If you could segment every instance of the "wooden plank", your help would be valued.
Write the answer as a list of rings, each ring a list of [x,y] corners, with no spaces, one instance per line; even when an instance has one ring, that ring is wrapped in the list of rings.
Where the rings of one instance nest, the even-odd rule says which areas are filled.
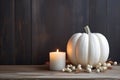
[[[18,3],[18,0],[14,1],[15,0],[0,0],[1,7],[0,8],[1,13],[0,14],[0,26],[1,24],[0,31],[0,64],[30,64],[31,62],[31,2],[30,0],[26,1],[28,0],[19,1]]]
[[[14,30],[14,26],[15,28],[14,23],[14,17],[15,19],[14,12],[14,0],[0,0],[0,64],[15,64],[14,61],[15,61],[14,54],[15,56],[14,47],[15,49],[14,44],[14,40],[15,42],[14,37],[14,33],[15,35]]]
[[[9,72],[39,72],[45,70],[49,71],[47,70],[49,70],[49,66],[47,65],[0,65],[0,73]]]
[[[11,65],[7,66],[4,65],[0,66],[0,79],[41,79],[39,80],[44,79],[51,79],[49,80],[53,79],[62,80],[62,79],[66,80],[71,79],[69,80],[84,79],[94,79],[96,80],[103,79],[101,80],[106,79],[104,80],[108,79],[111,80],[109,79],[117,80],[117,79],[119,80],[120,78],[120,66],[113,66],[112,70],[108,70],[105,72],[98,73],[94,72],[90,73],[80,72],[82,73],[77,73],[71,72],[73,73],[68,73],[60,71],[52,71],[48,70],[48,65],[27,65],[11,66],[13,65],[9,66]]]
[[[55,51],[57,47],[58,48],[62,51],[66,51],[66,45],[68,40],[72,35],[73,34],[77,32],[82,32],[84,31],[83,27],[87,24],[89,24],[92,32],[99,32],[105,35],[107,38],[109,42],[110,46],[110,58],[114,59],[119,61],[119,55],[120,57],[119,51],[120,47],[119,43],[120,35],[119,29],[120,31],[119,24],[120,26],[119,18],[120,20],[119,12],[120,14],[119,5],[120,0],[114,0],[116,1],[110,0],[59,0],[10,0],[12,1],[6,0],[0,0],[0,64],[43,64],[47,61],[49,60],[49,52],[51,51]]]
[[[93,32],[99,32],[103,34],[107,37],[107,32],[108,34],[107,29],[107,0],[93,0],[89,2],[91,3],[90,4],[89,13],[90,11],[89,16],[89,21],[92,33]]]
[[[110,57],[114,60],[120,61],[120,53],[119,52],[120,48],[120,44],[119,46],[120,42],[120,4],[119,6],[120,0],[114,0],[116,1],[110,0],[108,0],[108,5],[107,3],[108,11],[107,9],[108,13],[108,30],[107,28],[108,32],[108,36],[111,49]]]
[[[50,45],[47,43],[48,39],[48,33],[46,31],[45,22],[45,18],[46,12],[45,14],[46,8],[47,7],[45,3],[47,1],[45,0],[32,0],[32,64],[36,64],[43,63],[45,58],[45,54],[46,54],[48,53],[44,53],[48,50],[46,46],[47,44]]]
[[[32,53],[33,59],[32,57],[33,64],[43,64],[44,62],[49,60],[49,53],[50,51],[54,51],[58,48],[62,51],[66,51],[66,45],[68,40],[72,34],[76,32],[80,32],[83,31],[83,26],[84,26],[88,23],[88,19],[89,11],[88,13],[89,0],[32,0]]]
[[[16,0],[15,3],[15,50],[16,54],[14,55],[16,58],[16,64],[31,64],[31,55],[32,57],[31,49],[31,45],[32,47],[31,42],[31,0]]]
[[[72,8],[72,13],[73,17],[72,15],[73,22],[71,22],[75,25],[72,25],[72,27],[74,31],[73,33],[77,32],[76,33],[78,32],[81,33],[85,31],[84,28],[86,25],[89,25],[89,2],[91,1],[87,0],[73,0],[73,6],[72,4],[73,10]]]
[[[89,21],[92,33],[93,32],[99,32],[106,36],[106,37],[108,40],[110,47],[110,54],[109,58],[113,59],[111,60],[115,60],[119,61],[119,55],[120,57],[119,51],[120,47],[119,43],[120,37],[119,33],[120,35],[120,18],[119,13],[120,15],[120,8],[119,10],[120,4],[119,6],[120,0],[112,1],[114,0],[91,0],[90,3],[90,13],[89,17],[90,17]]]

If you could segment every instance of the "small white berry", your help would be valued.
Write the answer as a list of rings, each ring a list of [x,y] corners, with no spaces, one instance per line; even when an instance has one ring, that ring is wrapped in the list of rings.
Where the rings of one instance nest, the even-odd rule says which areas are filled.
[[[105,63],[103,63],[103,66],[107,66],[107,64]]]
[[[116,61],[112,64],[117,65],[117,61]]]
[[[71,65],[67,65],[67,68],[71,67],[69,66]]]
[[[92,66],[88,64],[86,67],[87,68],[85,69],[90,68],[91,70]]]
[[[66,68],[63,68],[62,71],[65,72],[66,70]]]
[[[96,72],[99,73],[100,71],[100,69],[96,69]]]
[[[92,69],[91,68],[87,68],[87,72],[90,73],[92,72]]]
[[[87,68],[90,68],[90,65],[88,63]]]
[[[82,68],[80,64],[78,64],[77,68],[78,70],[82,70]]]
[[[107,67],[111,67],[111,64],[109,63],[106,64]]]
[[[68,66],[66,69],[67,72],[72,72],[72,71]]]
[[[68,66],[72,67],[74,65],[71,64]]]
[[[77,67],[78,70],[82,71],[82,67]]]
[[[96,69],[97,69],[102,66],[96,65]]]
[[[70,69],[66,70],[69,72],[72,72],[72,70]]]
[[[92,64],[91,66],[90,64],[90,68],[93,68]]]
[[[104,71],[103,67],[99,67],[98,69],[102,72]]]
[[[88,64],[86,68],[91,68],[92,70],[93,66]]]
[[[73,69],[71,70],[75,70],[76,69],[75,66],[70,67]]]
[[[103,69],[104,71],[107,70],[107,67],[104,66]]]
[[[68,67],[65,69],[69,70],[71,68]]]
[[[81,67],[81,63],[80,65],[79,63],[77,67]]]
[[[99,63],[97,64],[100,66],[103,64]]]

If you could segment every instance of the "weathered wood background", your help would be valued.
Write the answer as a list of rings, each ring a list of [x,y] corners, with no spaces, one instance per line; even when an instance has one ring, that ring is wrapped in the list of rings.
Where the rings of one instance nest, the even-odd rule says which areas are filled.
[[[109,42],[110,46],[110,54],[109,58],[120,61],[120,0],[0,0],[0,64],[42,64],[49,60],[49,52],[51,51],[55,51],[57,47],[58,48],[62,51],[66,51],[66,45],[68,40],[71,36],[73,34],[77,32],[84,32],[83,28],[86,24],[90,25],[91,31],[94,32],[99,32],[105,35],[107,38]]]

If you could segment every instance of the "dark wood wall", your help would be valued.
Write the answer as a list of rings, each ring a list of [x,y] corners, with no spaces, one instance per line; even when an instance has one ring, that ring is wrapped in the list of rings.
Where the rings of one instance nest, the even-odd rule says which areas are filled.
[[[92,31],[97,32],[99,32],[105,35],[107,38],[109,42],[110,48],[110,54],[109,58],[114,59],[112,60],[116,60],[120,62],[120,0],[92,0],[90,3],[90,7],[89,5],[90,11],[89,9],[90,13],[89,24],[90,24]]]
[[[107,38],[109,42],[110,46],[110,54],[109,58],[119,61],[120,55],[119,51],[120,49],[120,0],[0,0],[0,64],[43,64],[47,61],[49,60],[49,53],[50,51],[54,51],[58,48],[62,51],[66,51],[66,45],[68,40],[72,35],[73,34],[79,32],[84,32],[84,28],[83,28],[86,24],[90,25],[91,31],[94,32],[99,32],[105,35]]]

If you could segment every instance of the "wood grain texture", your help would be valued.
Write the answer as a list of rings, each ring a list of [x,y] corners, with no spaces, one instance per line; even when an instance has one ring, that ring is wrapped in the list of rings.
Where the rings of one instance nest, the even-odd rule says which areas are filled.
[[[58,48],[62,51],[66,51],[66,45],[68,40],[74,33],[83,32],[84,32],[84,28],[83,27],[88,24],[90,27],[92,32],[99,32],[106,36],[109,42],[110,46],[110,54],[109,58],[119,61],[120,56],[119,52],[120,48],[119,42],[120,44],[120,15],[119,17],[120,11],[120,4],[119,6],[120,1],[118,0],[0,0],[0,64],[44,64],[45,62],[49,60],[49,53],[50,51],[54,51]]]
[[[14,54],[15,56],[14,47],[15,49],[14,42],[14,33],[15,35],[14,28],[15,28],[14,23],[15,23],[14,20],[15,16],[14,15],[14,0],[9,1],[11,0],[0,0],[0,64],[14,64]]]
[[[1,23],[0,30],[0,64],[30,64],[31,62],[31,4],[30,0],[0,0],[1,1],[0,4],[1,4],[0,7],[0,12],[1,10],[0,17],[1,17],[0,20],[0,25]]]
[[[0,79],[8,79],[6,80],[13,79],[18,79],[22,80],[20,79],[29,80],[29,79],[32,80],[30,79],[37,80],[55,80],[53,79],[58,80],[85,80],[83,79],[88,80],[119,80],[120,78],[120,66],[113,66],[112,70],[108,70],[104,72],[98,73],[94,72],[90,73],[83,72],[79,73],[73,73],[75,72],[68,73],[60,71],[51,71],[47,68],[49,68],[48,65],[19,65],[15,66],[17,65],[12,66],[8,65],[10,66],[1,65],[3,66],[0,66]]]
[[[66,45],[68,40],[73,33],[82,31],[82,27],[86,24],[87,24],[88,20],[88,0],[53,0],[32,0],[32,56],[33,64],[36,64],[43,63],[48,60],[50,51],[54,51],[58,48],[63,51],[66,51]]]
[[[114,0],[92,0],[90,3],[90,10],[89,8],[90,13],[89,18],[90,16],[89,21],[91,29],[91,31],[95,32],[99,32],[106,36],[106,37],[108,40],[110,47],[110,55],[109,57],[110,59],[120,61],[119,58],[120,60],[120,55],[119,53],[120,47],[119,43],[120,44],[119,40],[120,40],[120,16],[119,17],[120,11],[120,4],[119,6],[120,1],[118,0],[112,1]]]
[[[120,1],[120,0],[114,0],[116,1],[108,0],[107,6],[108,18],[107,16],[108,22],[108,26],[107,24],[108,28],[107,31],[108,29],[108,36],[107,34],[108,37],[111,49],[110,52],[111,50],[110,55],[110,56],[112,59],[120,61],[120,51],[119,53],[120,47],[120,3],[119,5]]]
[[[31,57],[32,55],[31,50],[32,52],[31,47],[31,38],[32,40],[31,33],[31,0],[16,0],[15,3],[15,46],[16,54],[14,55],[16,58],[16,64],[31,64]]]

